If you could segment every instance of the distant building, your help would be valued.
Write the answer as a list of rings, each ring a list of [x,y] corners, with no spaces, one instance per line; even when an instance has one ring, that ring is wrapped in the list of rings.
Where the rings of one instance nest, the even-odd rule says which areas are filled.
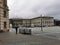
[[[32,19],[31,22],[34,26],[35,27],[36,27],[39,26],[37,27],[42,26],[53,26],[54,24],[54,18],[53,17],[45,16],[41,17],[43,16],[39,17],[37,17]]]
[[[8,13],[9,10],[7,4],[7,0],[0,0],[0,30],[7,31],[9,30],[9,11]]]
[[[25,19],[13,18],[14,19],[10,19],[10,24],[12,24],[14,26],[20,26],[27,27],[31,27],[31,19]]]
[[[55,26],[60,26],[60,20],[55,19],[54,22]]]
[[[16,18],[10,19],[10,22],[13,24],[18,25],[25,27],[33,27],[31,26],[35,27],[46,26],[54,26],[54,18],[52,17],[44,16],[42,17],[38,17],[30,19],[20,19]],[[13,22],[14,23],[12,23],[12,22]]]

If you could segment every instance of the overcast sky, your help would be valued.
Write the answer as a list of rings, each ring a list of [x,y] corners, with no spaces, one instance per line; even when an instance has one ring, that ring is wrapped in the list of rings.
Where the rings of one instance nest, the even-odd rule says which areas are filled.
[[[9,16],[11,18],[15,17],[22,18],[31,18],[36,17],[42,15],[40,14],[47,16],[45,15],[50,16],[52,16],[57,19],[60,19],[60,0],[8,0],[8,5],[10,10],[9,13],[10,11]]]

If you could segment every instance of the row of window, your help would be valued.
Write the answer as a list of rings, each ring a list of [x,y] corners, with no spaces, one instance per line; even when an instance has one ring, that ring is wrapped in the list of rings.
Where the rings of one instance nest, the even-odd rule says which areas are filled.
[[[39,23],[37,24],[42,23],[46,24],[49,23],[54,23],[51,21],[44,21],[46,22],[43,21],[41,22],[36,22],[33,24]]]

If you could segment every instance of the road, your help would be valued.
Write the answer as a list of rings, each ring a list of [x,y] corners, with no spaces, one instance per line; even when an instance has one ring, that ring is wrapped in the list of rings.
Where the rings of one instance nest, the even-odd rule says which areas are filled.
[[[29,35],[19,34],[20,33],[16,34],[12,32],[6,32],[4,33],[0,33],[0,45],[60,45],[60,40],[48,38],[49,37],[37,36],[33,35]]]

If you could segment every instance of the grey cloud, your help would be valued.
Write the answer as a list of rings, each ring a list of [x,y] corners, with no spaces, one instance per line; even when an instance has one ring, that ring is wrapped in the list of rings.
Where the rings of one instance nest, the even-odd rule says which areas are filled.
[[[10,19],[11,17],[18,17],[19,18],[19,17],[22,17],[22,18],[32,18],[32,17],[37,17],[37,16],[40,16],[42,14],[42,15],[48,15],[48,16],[52,16],[58,19],[58,20],[60,16],[60,1],[59,0],[14,0],[11,2],[11,0],[8,0],[8,2],[10,2],[10,3],[8,3],[8,4],[10,8],[9,9],[10,9]],[[11,4],[12,3],[12,4]]]

